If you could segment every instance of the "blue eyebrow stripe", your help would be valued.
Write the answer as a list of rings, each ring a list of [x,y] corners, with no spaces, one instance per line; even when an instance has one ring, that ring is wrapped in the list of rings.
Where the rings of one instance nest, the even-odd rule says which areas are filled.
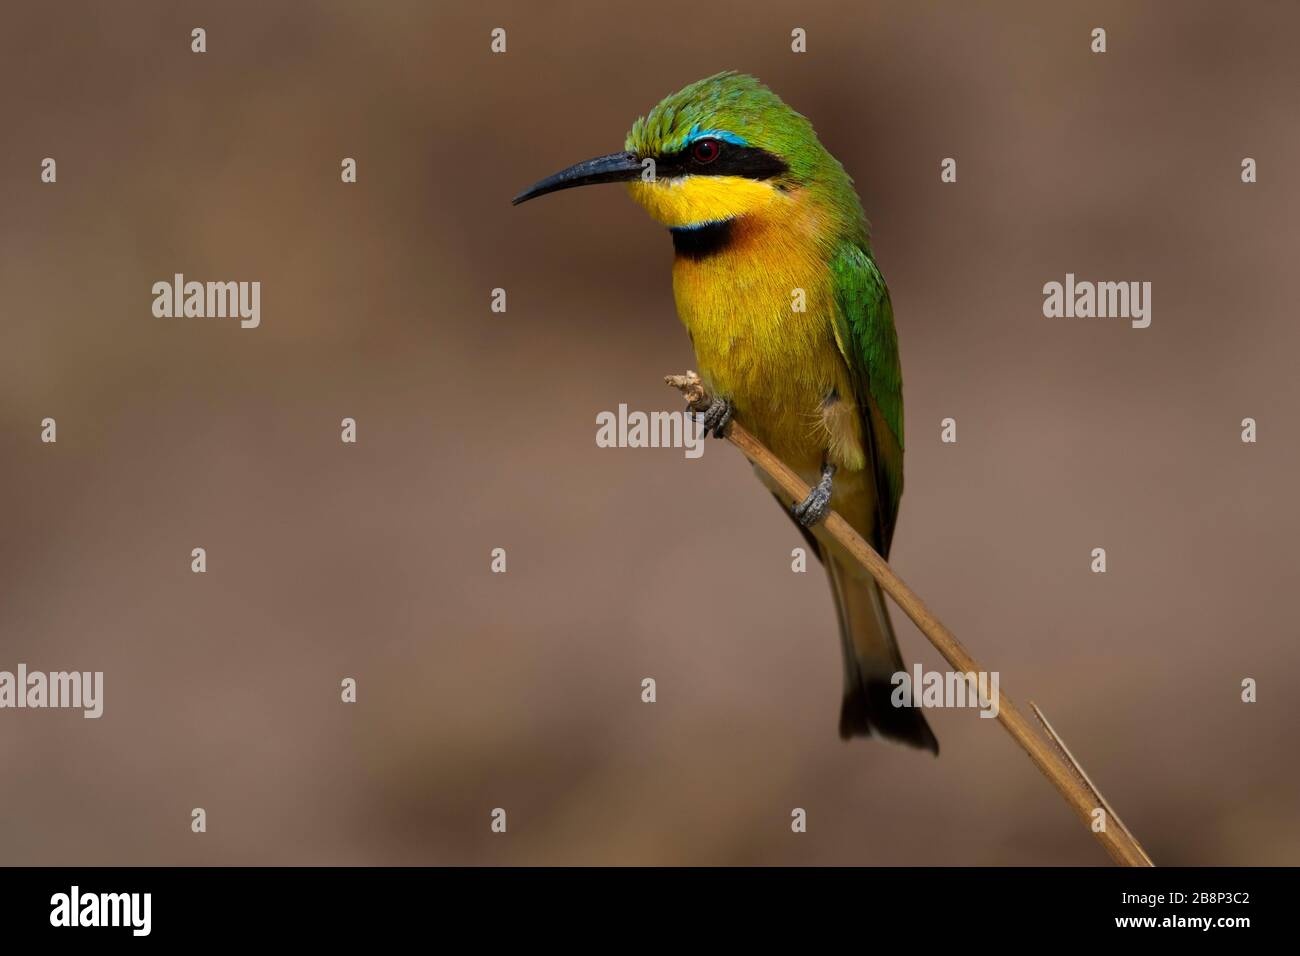
[[[709,138],[716,139],[739,146],[749,146],[748,142],[744,138],[725,130],[715,129],[702,130],[696,125],[690,130],[683,141],[683,148],[698,139]]]

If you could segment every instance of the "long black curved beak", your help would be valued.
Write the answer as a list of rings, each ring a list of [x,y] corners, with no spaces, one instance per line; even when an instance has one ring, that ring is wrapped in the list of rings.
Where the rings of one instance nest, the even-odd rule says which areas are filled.
[[[637,154],[630,152],[619,152],[578,163],[543,179],[513,198],[512,205],[517,205],[528,200],[556,191],[585,185],[634,180],[640,176],[642,168]]]

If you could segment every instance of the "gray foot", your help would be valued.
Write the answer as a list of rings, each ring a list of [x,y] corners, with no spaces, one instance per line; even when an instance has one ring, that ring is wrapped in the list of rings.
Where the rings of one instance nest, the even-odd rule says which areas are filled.
[[[734,406],[732,402],[722,398],[714,397],[708,407],[702,412],[698,413],[705,435],[712,433],[714,437],[722,438],[734,415]]]
[[[809,528],[823,520],[830,511],[830,501],[833,489],[832,484],[836,466],[828,463],[823,466],[820,480],[811,489],[806,498],[792,509],[793,516],[802,527]]]

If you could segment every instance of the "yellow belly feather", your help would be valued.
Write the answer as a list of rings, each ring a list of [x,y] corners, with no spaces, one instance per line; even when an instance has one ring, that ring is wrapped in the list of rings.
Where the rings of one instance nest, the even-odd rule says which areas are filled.
[[[672,274],[677,310],[693,341],[700,375],[713,391],[734,401],[737,420],[809,483],[815,483],[825,460],[838,466],[831,505],[862,533],[869,535],[876,513],[874,482],[866,460],[862,421],[848,369],[833,336],[834,291],[820,238],[830,232],[825,215],[805,190],[778,191],[771,183],[732,177],[689,177],[628,184],[630,194],[656,219],[673,228],[733,219],[731,239],[723,250],[700,259],[677,257]],[[804,312],[794,309],[795,289],[804,291]]]
[[[816,225],[811,209],[793,197],[779,214],[750,215],[736,221],[728,247],[704,259],[677,258],[672,275],[678,313],[691,336],[702,376],[714,391],[733,400],[739,420],[796,470],[818,472],[824,457],[850,471],[864,467],[861,424],[848,371],[832,335],[833,292],[828,271],[809,235]],[[796,290],[802,290],[804,312],[794,309]]]
[[[692,339],[701,376],[713,392],[732,399],[738,420],[811,485],[817,480],[824,460],[838,466],[832,506],[863,533],[869,533],[875,514],[874,483],[866,466],[861,420],[848,370],[832,335],[834,298],[829,272],[810,236],[800,234],[817,226],[811,211],[793,198],[780,214],[749,215],[735,222],[731,241],[723,251],[701,259],[677,258],[672,274],[677,310]],[[805,312],[793,309],[795,289],[803,290]]]

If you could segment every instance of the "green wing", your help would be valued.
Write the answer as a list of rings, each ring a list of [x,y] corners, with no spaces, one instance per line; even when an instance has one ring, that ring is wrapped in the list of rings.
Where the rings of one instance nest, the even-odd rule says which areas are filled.
[[[876,548],[887,558],[903,488],[903,413],[901,372],[893,314],[887,286],[870,253],[855,242],[844,242],[839,248],[831,264],[836,301],[834,320],[834,337],[852,375],[868,448],[868,465],[874,471],[879,516]]]

